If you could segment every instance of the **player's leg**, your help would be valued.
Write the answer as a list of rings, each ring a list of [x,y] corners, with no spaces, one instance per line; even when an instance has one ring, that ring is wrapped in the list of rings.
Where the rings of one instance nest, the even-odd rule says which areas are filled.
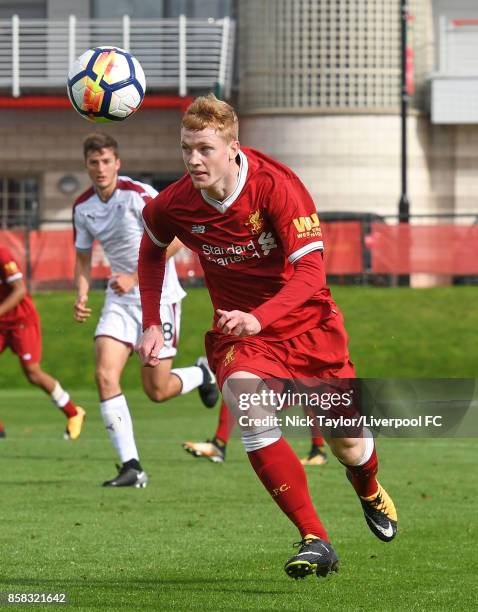
[[[141,367],[141,376],[144,391],[151,400],[157,402],[161,402],[180,394],[182,386],[180,378],[171,373],[171,369],[173,360],[172,357],[162,359],[159,365],[153,368],[145,367]]]
[[[261,378],[246,371],[235,371],[226,378],[222,389],[224,399],[237,421],[242,433],[242,440],[253,468],[274,501],[299,530],[302,539],[299,552],[286,563],[285,570],[292,578],[300,578],[310,574],[324,575],[338,568],[338,559],[329,542],[327,534],[311,501],[304,469],[297,457],[283,437],[280,429],[275,420],[275,405],[263,403],[258,406],[247,398],[262,396],[270,390]]]
[[[310,427],[311,441],[311,447],[307,456],[301,459],[302,465],[313,466],[321,466],[327,463],[328,459],[325,447],[325,440],[322,435],[316,421],[314,412],[309,406],[303,406],[304,415],[312,418],[314,422]]]
[[[8,331],[6,330],[2,330],[0,327],[0,354],[4,351],[8,344]],[[0,438],[2,438],[6,437],[6,434],[3,422],[0,421]]]
[[[120,383],[121,374],[131,353],[131,347],[120,341],[110,337],[100,335],[95,337],[95,378],[100,400],[100,406],[102,418],[110,439],[118,454],[121,464],[118,475],[114,478],[104,482],[102,486],[125,486],[144,487],[147,483],[147,476],[141,466],[135,441],[132,421],[127,401],[122,391]]]
[[[381,540],[388,542],[394,538],[397,532],[397,513],[392,500],[388,494],[378,481],[377,476],[379,464],[372,433],[364,429],[362,438],[349,438],[339,437],[328,440],[329,445],[333,453],[346,468],[346,474],[360,500],[366,521],[371,531]]]
[[[190,441],[183,443],[183,447],[187,452],[196,457],[203,457],[215,463],[221,463],[225,461],[226,450],[229,439],[234,426],[234,419],[223,399],[220,407],[218,423],[215,434],[212,438],[203,442],[192,442]]]
[[[61,386],[59,382],[49,374],[42,370],[41,365],[42,343],[40,321],[38,315],[27,324],[10,331],[9,344],[12,350],[19,358],[22,369],[28,381],[41,389],[50,396],[52,401],[64,414],[67,420],[65,436],[72,439],[78,438],[81,432],[85,416],[85,412],[83,408],[74,404],[69,395]]]
[[[385,541],[389,541],[395,537],[397,529],[397,514],[393,503],[389,496],[376,480],[379,465],[373,438],[368,432],[352,431],[336,431],[334,436],[329,435],[327,440],[333,453],[346,468],[346,473],[360,500],[368,526],[375,535]],[[354,366],[349,359],[347,334],[344,325],[343,318],[338,308],[334,307],[330,310],[330,315],[319,327],[304,333],[299,340],[301,351],[316,360],[315,370],[320,385],[332,386],[334,391],[344,393],[349,397],[361,397],[354,383],[356,377]],[[353,403],[340,406],[332,406],[327,416],[355,419],[360,415],[360,408]],[[312,353],[311,347],[322,347],[322,351],[318,348]],[[331,363],[325,369],[323,363]]]
[[[173,304],[161,304],[161,316],[164,340],[164,345],[160,352],[161,363],[153,369],[149,368],[142,368],[142,377],[143,387],[150,400],[157,402],[162,402],[173,397],[186,394],[197,388],[202,402],[207,408],[212,408],[217,401],[219,394],[214,374],[210,370],[206,357],[200,357],[195,365],[191,366],[172,369],[173,360],[177,352],[177,346],[180,332],[181,302]],[[138,316],[141,323],[141,315],[139,311]]]

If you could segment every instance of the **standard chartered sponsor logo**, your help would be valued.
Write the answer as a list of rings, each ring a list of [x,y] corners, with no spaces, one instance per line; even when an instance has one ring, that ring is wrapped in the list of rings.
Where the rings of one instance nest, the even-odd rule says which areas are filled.
[[[277,244],[274,237],[271,232],[263,232],[259,237],[258,241],[262,249],[265,256],[269,254],[272,249],[277,248]]]
[[[275,238],[271,232],[263,232],[256,238],[251,238],[246,244],[236,244],[232,243],[225,247],[212,244],[202,244],[201,249],[203,254],[209,262],[211,261],[223,266],[227,266],[247,260],[264,256],[268,256],[272,249],[277,248],[277,243]]]

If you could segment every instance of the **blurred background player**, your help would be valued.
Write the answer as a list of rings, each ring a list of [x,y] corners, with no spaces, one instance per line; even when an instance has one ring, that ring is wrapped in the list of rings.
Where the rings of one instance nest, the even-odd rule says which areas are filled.
[[[73,440],[78,438],[81,432],[85,414],[84,409],[74,404],[67,392],[63,390],[59,382],[41,369],[42,344],[40,318],[31,298],[28,294],[22,273],[10,250],[4,246],[0,246],[0,353],[8,347],[18,356],[23,372],[30,383],[37,386],[50,396],[52,401],[65,415],[67,419],[65,437]],[[0,424],[0,436],[5,436],[3,425]]]
[[[131,486],[139,488],[147,485],[148,478],[140,463],[128,404],[120,385],[121,374],[141,334],[141,309],[137,278],[138,251],[143,229],[141,213],[144,206],[158,194],[151,186],[118,175],[121,163],[118,154],[118,144],[110,135],[97,133],[85,138],[83,149],[86,167],[93,186],[80,196],[74,204],[73,219],[75,233],[77,298],[74,307],[75,320],[84,322],[91,314],[91,309],[87,307],[93,241],[99,241],[111,265],[112,275],[108,282],[104,305],[95,333],[96,382],[103,421],[121,461],[118,476],[104,482],[103,486]],[[165,344],[160,356],[161,361],[158,368],[141,368],[142,385],[151,401],[160,402],[198,388],[203,403],[210,408],[217,402],[218,394],[214,376],[209,368],[205,357],[200,357],[194,366],[171,369],[180,330],[181,300],[186,295],[179,283],[172,256],[182,244],[177,241],[170,247],[161,304],[161,315],[165,323]]]
[[[220,408],[217,428],[213,437],[203,442],[196,442],[188,441],[183,443],[184,450],[195,457],[203,457],[215,463],[221,463],[225,461],[227,445],[235,425],[233,416],[228,409],[226,403],[222,400]],[[325,465],[328,459],[325,447],[325,441],[316,425],[310,427],[311,433],[311,447],[307,456],[301,459],[302,465],[313,466],[318,466]]]
[[[347,337],[342,316],[327,287],[322,254],[323,242],[315,204],[299,178],[286,166],[257,151],[239,147],[237,115],[231,106],[211,94],[196,99],[188,108],[182,120],[181,145],[187,173],[143,210],[145,229],[139,256],[139,271],[144,333],[138,345],[138,354],[145,365],[157,366],[164,339],[158,309],[165,270],[166,248],[177,237],[199,256],[215,312],[213,328],[206,336],[207,353],[227,405],[241,426],[242,440],[252,467],[275,503],[298,528],[301,538],[299,550],[285,563],[286,574],[296,579],[312,574],[323,576],[338,569],[338,558],[312,502],[304,469],[274,420],[276,405],[246,400],[264,391],[268,394],[282,380],[303,380],[333,378],[338,381],[356,377],[354,367],[349,358]],[[330,437],[328,445],[341,463],[360,501],[368,527],[381,541],[391,541],[397,532],[397,515],[393,502],[377,480],[378,461],[373,438],[362,432],[351,437]],[[201,223],[207,230],[206,235],[191,233],[191,223]],[[333,406],[329,414],[338,414]]]

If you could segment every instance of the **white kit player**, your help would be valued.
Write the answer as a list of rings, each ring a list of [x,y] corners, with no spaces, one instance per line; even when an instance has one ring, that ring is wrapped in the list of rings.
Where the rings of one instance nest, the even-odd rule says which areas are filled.
[[[87,307],[93,242],[98,240],[107,256],[112,272],[106,291],[105,303],[95,333],[95,374],[103,421],[121,461],[119,472],[113,479],[104,482],[102,486],[146,486],[148,478],[140,463],[129,408],[120,384],[121,374],[142,332],[142,317],[137,275],[138,253],[143,230],[142,208],[157,195],[157,191],[149,185],[118,175],[121,163],[118,154],[118,144],[111,136],[97,132],[86,138],[83,148],[86,168],[93,185],[76,200],[73,211],[76,255],[75,276],[77,291],[74,313],[76,321],[83,322],[91,315],[91,309]],[[200,357],[194,366],[171,369],[179,335],[181,302],[185,294],[179,283],[172,256],[182,244],[177,240],[169,250],[160,308],[165,338],[164,346],[159,354],[160,364],[157,368],[141,367],[143,390],[152,401],[160,402],[198,388],[201,399],[208,408],[217,402],[218,392],[214,377],[204,357]]]

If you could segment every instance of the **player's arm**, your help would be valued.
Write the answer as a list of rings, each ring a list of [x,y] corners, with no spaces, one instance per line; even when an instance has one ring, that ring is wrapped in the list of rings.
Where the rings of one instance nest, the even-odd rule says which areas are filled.
[[[131,273],[119,272],[115,272],[110,276],[109,283],[112,290],[118,295],[123,295],[131,291],[134,287],[138,285],[138,275],[137,270]]]
[[[91,314],[91,309],[87,307],[88,295],[91,279],[91,258],[92,254],[91,250],[84,250],[76,249],[75,274],[75,282],[77,290],[77,297],[74,306],[74,317],[77,322],[84,322]]]
[[[9,286],[12,288],[9,294],[0,304],[0,317],[4,315],[10,311],[14,308],[23,300],[27,293],[26,285],[22,278],[18,278],[14,280],[7,281]]]
[[[297,261],[293,275],[277,294],[250,313],[239,311],[225,311],[218,309],[217,313],[220,317],[216,325],[218,329],[227,335],[249,336],[257,334],[263,329],[280,319],[309,300],[325,282],[325,275],[322,262],[321,252],[317,250],[305,255]]]
[[[142,309],[143,325],[143,333],[136,348],[139,357],[143,365],[155,367],[160,361],[158,356],[164,342],[160,314],[160,305],[166,262],[166,249],[164,245],[155,244],[146,231],[142,239],[139,253],[138,270],[138,275]]]
[[[183,247],[183,243],[177,238],[175,238],[169,245],[166,250],[166,257],[167,261],[170,257],[174,257],[174,255]]]
[[[132,273],[113,273],[110,278],[110,286],[117,295],[123,295],[131,290],[138,285],[138,274],[137,270]],[[183,245],[176,237],[166,250],[166,260],[175,255]]]
[[[319,250],[315,250],[305,255],[304,255],[294,263],[294,273],[287,282],[275,296],[267,301],[250,313],[259,321],[262,330],[301,306],[316,294],[319,289],[325,285],[325,273],[323,263],[322,252]]]
[[[293,222],[301,217],[311,217],[317,214],[315,206],[309,194],[300,181],[296,179],[283,182],[272,187],[268,210],[269,216],[284,247],[284,251],[289,254],[289,260],[294,266],[294,273],[277,294],[250,313],[238,311],[217,311],[219,318],[217,326],[223,333],[238,335],[254,335],[301,306],[326,285],[325,273],[322,254],[323,245],[319,228],[316,236],[302,236]]]

